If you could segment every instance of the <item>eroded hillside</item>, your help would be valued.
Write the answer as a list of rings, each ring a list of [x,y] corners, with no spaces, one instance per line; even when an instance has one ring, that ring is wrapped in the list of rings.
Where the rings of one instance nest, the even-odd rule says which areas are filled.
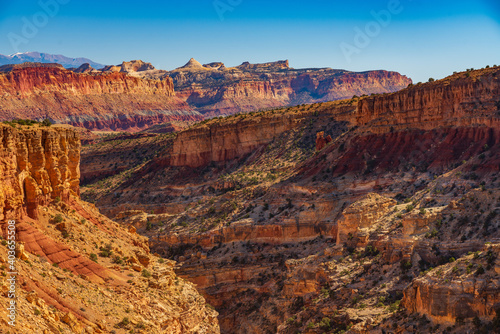
[[[147,238],[141,236],[132,228],[126,229],[99,213],[95,206],[80,200],[79,193],[81,139],[71,127],[57,126],[46,127],[36,124],[28,126],[13,123],[9,125],[0,124],[0,213],[2,220],[2,241],[0,247],[0,273],[3,277],[0,317],[0,332],[5,333],[203,333],[219,333],[217,313],[205,303],[192,284],[174,274],[175,262],[151,254]],[[15,267],[16,274],[16,325],[12,328],[7,322],[10,285],[7,281],[13,270],[8,262],[8,223],[14,220],[17,241]]]
[[[315,333],[418,332],[461,333],[473,329],[479,331],[498,330],[498,228],[499,168],[500,68],[493,68],[459,73],[439,81],[411,86],[399,92],[334,102],[300,106],[206,121],[168,138],[155,137],[163,143],[146,160],[132,168],[82,188],[83,195],[95,201],[105,214],[149,237],[151,248],[164,257],[179,262],[178,274],[197,285],[207,299],[218,311],[221,331],[225,333]],[[127,155],[143,142],[132,138],[121,150],[111,141],[102,145],[84,147],[82,159],[83,172],[96,168],[91,157],[98,155],[100,167],[111,164],[116,154]]]

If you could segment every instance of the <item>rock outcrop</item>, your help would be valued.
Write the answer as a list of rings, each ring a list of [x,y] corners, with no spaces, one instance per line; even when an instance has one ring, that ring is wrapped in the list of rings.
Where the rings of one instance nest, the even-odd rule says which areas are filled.
[[[235,67],[228,67],[219,62],[203,65],[193,58],[185,65],[172,71],[155,70],[149,69],[142,72],[131,72],[131,74],[149,78],[162,78],[169,75],[173,80],[177,96],[201,113],[207,116],[229,115],[238,113],[305,103],[322,102],[350,98],[355,95],[393,92],[407,87],[412,82],[408,78],[395,72],[381,71],[371,71],[359,73],[326,68],[320,69],[294,69],[289,66],[289,61],[281,61],[259,64],[252,64],[247,62]]]
[[[176,262],[162,260],[150,253],[147,239],[130,230],[121,228],[118,224],[101,215],[95,207],[79,199],[79,179],[80,137],[71,127],[62,125],[46,127],[36,123],[30,126],[13,123],[0,125],[0,222],[2,242],[0,246],[0,270],[3,276],[16,276],[16,333],[100,333],[142,331],[149,333],[218,333],[217,313],[206,305],[205,299],[200,296],[192,284],[180,279],[172,272]],[[0,286],[2,292],[0,330],[7,333],[12,330],[7,316],[10,299],[7,294],[11,287],[5,280]],[[17,260],[7,263],[9,248],[7,241],[13,226],[15,233]]]
[[[295,127],[299,119],[291,115],[279,114],[266,117],[256,117],[237,119],[230,124],[226,123],[220,125],[216,124],[197,126],[191,129],[178,133],[171,150],[165,160],[161,160],[157,163],[172,166],[188,166],[193,168],[207,165],[212,162],[220,162],[227,161],[244,156],[270,142],[273,138],[282,133]]]
[[[324,132],[318,132],[316,138],[316,150],[319,151],[325,147],[325,146],[331,142],[332,142],[332,139],[330,135],[329,134],[326,138],[324,135]]]
[[[65,123],[97,130],[123,130],[132,131],[146,128],[152,125],[172,121],[185,121],[202,120],[201,115],[191,110],[189,106],[175,96],[172,79],[168,78],[160,80],[148,80],[130,76],[124,73],[97,73],[90,71],[86,74],[80,74],[64,69],[59,65],[55,66],[44,64],[31,64],[29,65],[14,65],[4,71],[0,76],[0,109],[2,113],[0,120],[11,120],[16,118],[41,120],[47,118],[58,123]]]
[[[500,298],[500,292],[498,288],[500,267],[494,264],[494,260],[498,257],[498,247],[489,247],[480,257],[470,255],[463,258],[458,262],[444,266],[440,271],[434,270],[423,277],[415,279],[405,291],[404,297],[402,302],[408,312],[427,315],[435,322],[447,325],[454,324],[458,318],[461,321],[468,318],[476,317],[484,321],[493,320],[497,315]],[[494,267],[489,273],[483,274],[487,269],[477,269],[491,267],[493,263]]]
[[[443,80],[424,84],[415,85],[399,92],[361,99],[356,114],[356,125],[363,126],[375,133],[386,132],[408,128],[416,128],[426,130],[430,130],[442,127],[459,127],[480,125],[498,128],[498,120],[492,117],[498,109],[500,89],[500,71],[493,69],[486,69],[477,71],[455,74]]]
[[[342,212],[342,217],[338,222],[338,232],[336,238],[337,244],[348,243],[355,246],[366,246],[369,234],[374,230],[374,224],[378,219],[386,214],[393,207],[398,203],[395,200],[381,196],[377,194],[370,193],[363,198],[357,201],[351,205]]]
[[[68,202],[71,196],[79,196],[80,168],[79,164],[80,154],[80,139],[73,130],[63,127],[42,127],[34,126],[29,129],[20,131],[13,127],[0,124],[0,141],[4,144],[0,145],[0,158],[4,167],[1,169],[2,189],[0,196],[0,220],[27,216],[34,219],[38,218],[38,206],[46,205],[55,200]]]

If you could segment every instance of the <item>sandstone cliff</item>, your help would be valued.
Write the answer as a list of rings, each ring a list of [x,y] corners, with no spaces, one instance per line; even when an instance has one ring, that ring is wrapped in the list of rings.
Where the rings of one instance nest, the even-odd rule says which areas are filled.
[[[493,117],[498,108],[500,89],[500,72],[494,68],[455,74],[443,80],[430,83],[415,85],[396,93],[379,95],[362,99],[359,104],[357,111],[355,125],[364,126],[372,132],[388,132],[396,129],[415,128],[430,130],[442,127],[455,127],[481,125],[489,127],[498,127],[498,119]]]
[[[161,260],[150,253],[147,239],[137,234],[134,229],[124,229],[100,214],[94,206],[79,199],[79,180],[80,138],[74,130],[67,126],[44,127],[38,124],[29,126],[0,124],[0,210],[3,242],[0,246],[0,270],[5,277],[13,270],[7,267],[7,226],[9,220],[15,220],[16,240],[16,281],[17,307],[16,333],[123,333],[133,331],[147,333],[218,333],[217,313],[208,307],[193,285],[178,278],[173,272],[174,262]],[[5,280],[0,286],[2,295],[0,317],[0,331],[8,332],[13,329],[7,323],[8,285]]]
[[[16,118],[41,120],[47,118],[58,123],[65,123],[97,130],[126,130],[131,131],[146,128],[152,125],[177,120],[187,121],[203,119],[198,113],[192,111],[187,104],[176,98],[172,81],[169,77],[161,80],[147,80],[134,77],[121,73],[97,73],[90,71],[86,74],[80,74],[55,66],[50,66],[46,64],[32,64],[28,66],[16,65],[12,66],[0,75],[0,100],[1,120],[10,120]]]
[[[305,69],[297,70],[290,68],[287,61],[262,64],[245,63],[236,67],[227,68],[221,62],[202,65],[193,60],[186,65],[173,71],[157,70],[149,63],[136,60],[113,66],[107,66],[100,70],[96,70],[86,63],[71,71],[57,64],[28,63],[16,65],[5,65],[0,68],[0,107],[2,113],[0,120],[11,120],[15,118],[41,119],[48,118],[56,122],[85,127],[92,130],[116,130],[137,131],[162,123],[174,121],[198,121],[208,116],[228,115],[296,104],[337,100],[365,94],[394,92],[407,87],[412,81],[396,72],[376,71],[358,73],[341,70],[325,69]]]
[[[62,127],[55,127],[50,129],[35,127],[21,131],[10,126],[0,125],[0,136],[2,144],[0,155],[4,167],[1,172],[2,190],[0,196],[1,219],[20,218],[26,216],[36,219],[38,215],[38,206],[47,205],[56,198],[67,203],[71,195],[79,196],[79,188],[80,170],[79,165],[80,139],[73,130]]]
[[[207,116],[229,115],[242,112],[247,112],[276,107],[306,103],[322,102],[350,98],[355,95],[393,92],[405,88],[411,83],[410,79],[396,72],[380,71],[372,71],[357,73],[348,71],[325,68],[321,69],[294,69],[290,67],[288,61],[282,61],[259,64],[251,64],[247,62],[235,67],[227,67],[222,63],[214,63],[203,65],[192,58],[186,65],[173,71],[153,70],[150,66],[141,70],[133,69],[128,72],[125,61],[121,66],[113,67],[113,70],[127,72],[133,75],[152,78],[163,78],[169,75],[173,80],[177,96],[201,113]]]

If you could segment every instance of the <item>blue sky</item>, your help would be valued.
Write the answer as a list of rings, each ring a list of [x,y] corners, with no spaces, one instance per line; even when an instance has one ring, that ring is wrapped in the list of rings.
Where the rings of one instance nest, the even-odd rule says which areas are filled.
[[[85,0],[0,0],[0,54],[10,54],[16,52],[35,51],[60,54],[72,57],[85,57],[104,64],[117,64],[125,60],[140,59],[151,62],[158,68],[171,69],[181,66],[193,57],[203,63],[222,61],[228,66],[238,65],[245,61],[260,62],[289,59],[291,67],[329,67],[359,71],[381,69],[393,70],[409,76],[416,82],[425,81],[430,77],[441,78],[455,71],[472,67],[477,68],[500,63],[500,5],[494,0],[459,1],[403,0],[341,1],[245,0],[105,1]],[[52,3],[51,10],[55,1],[59,1],[58,10],[43,18],[44,10],[40,3]],[[23,30],[27,22],[39,24],[36,32]],[[384,20],[381,25],[373,13],[378,13]]]

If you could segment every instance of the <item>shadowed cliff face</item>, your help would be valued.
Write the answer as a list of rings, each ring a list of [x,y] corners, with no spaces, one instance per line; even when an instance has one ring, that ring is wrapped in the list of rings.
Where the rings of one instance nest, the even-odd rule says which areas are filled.
[[[11,276],[10,272],[16,271],[16,333],[108,333],[112,332],[123,333],[139,329],[149,333],[219,333],[216,312],[206,306],[204,298],[199,295],[192,284],[179,279],[173,272],[174,262],[161,260],[150,253],[146,238],[137,234],[134,229],[125,229],[100,214],[94,205],[81,201],[79,195],[80,161],[80,138],[72,127],[64,125],[46,127],[39,124],[28,126],[12,124],[0,124],[0,222],[2,242],[0,246],[0,270],[3,276]],[[7,309],[11,299],[3,297],[0,303],[0,332],[5,333],[13,330],[8,324]],[[7,262],[9,245],[6,241],[13,226],[15,227],[16,252],[15,269]],[[1,287],[5,293],[10,287],[4,281]]]
[[[149,237],[151,247],[159,254],[182,264],[177,273],[196,284],[207,300],[218,309],[222,333],[324,333],[346,330],[362,333],[397,332],[433,332],[438,325],[452,333],[462,333],[474,328],[493,328],[497,322],[499,217],[498,213],[500,152],[499,148],[500,68],[492,68],[457,74],[437,82],[413,86],[399,92],[349,100],[287,108],[205,121],[168,138],[155,137],[150,146],[156,148],[147,160],[109,178],[104,177],[82,188],[84,198],[94,199],[103,212]],[[85,146],[82,157],[83,172],[108,171],[115,155],[129,156],[135,151],[145,151],[143,140],[124,144],[111,141],[101,146]]]
[[[186,121],[201,120],[202,116],[192,110],[188,105],[175,97],[172,80],[168,78],[161,80],[147,80],[129,76],[123,73],[105,73],[79,74],[54,66],[41,66],[33,64],[29,67],[15,65],[0,75],[0,105],[3,110],[2,120],[9,120],[17,118],[42,120],[47,117],[58,123],[65,123],[84,127],[95,130],[119,130],[136,131],[153,125],[170,121]]]

